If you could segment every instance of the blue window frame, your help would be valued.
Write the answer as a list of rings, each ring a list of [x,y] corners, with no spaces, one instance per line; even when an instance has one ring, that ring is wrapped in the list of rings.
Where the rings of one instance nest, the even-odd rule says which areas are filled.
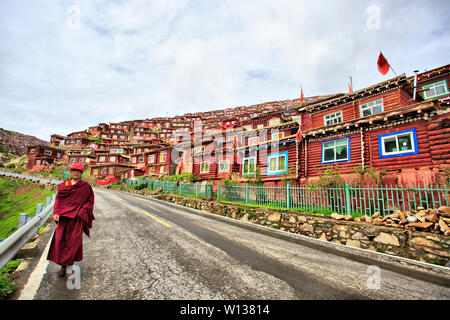
[[[268,155],[267,168],[267,175],[274,175],[287,174],[288,168],[288,151],[284,151],[286,152],[282,152],[274,154]]]
[[[336,163],[346,162],[350,162],[350,137],[336,139],[322,142],[322,151],[321,164],[324,165]]]
[[[385,158],[398,157],[412,155],[419,153],[416,130],[415,128],[406,130],[400,131],[384,134],[378,136],[379,146],[379,158]]]

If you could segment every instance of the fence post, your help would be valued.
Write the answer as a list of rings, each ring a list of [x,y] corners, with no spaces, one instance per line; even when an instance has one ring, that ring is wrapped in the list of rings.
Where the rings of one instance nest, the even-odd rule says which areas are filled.
[[[250,183],[246,182],[246,195],[245,193],[246,199],[246,204],[250,203],[249,202],[249,184]]]
[[[220,199],[220,184],[218,181],[217,186],[217,201],[221,200]]]
[[[51,204],[52,200],[50,197],[47,197],[46,202],[46,207],[47,207]]]
[[[287,209],[290,209],[290,201],[291,203],[290,194],[290,184],[289,181],[286,185],[286,201]]]
[[[18,223],[18,228],[16,229],[19,229],[27,223],[28,215],[28,213],[20,213]]]
[[[198,198],[198,180],[196,183],[196,195]]]
[[[36,207],[36,215],[38,215],[41,211],[42,213],[43,208],[43,204],[42,203],[38,203]]]
[[[346,205],[346,213],[350,215],[351,213],[351,206],[350,191],[350,187],[349,182],[347,182],[345,183],[345,187]]]
[[[182,183],[180,180],[179,185],[179,194],[182,194]]]

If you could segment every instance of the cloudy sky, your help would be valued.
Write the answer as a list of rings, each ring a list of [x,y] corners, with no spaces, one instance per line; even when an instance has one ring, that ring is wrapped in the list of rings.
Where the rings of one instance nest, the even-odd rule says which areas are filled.
[[[306,97],[347,91],[347,76],[352,75],[354,89],[360,89],[394,76],[391,71],[384,78],[377,70],[376,63],[380,49],[397,72],[411,75],[414,69],[427,70],[449,63],[450,43],[450,2],[434,0],[418,1],[401,0],[373,1],[234,0],[82,1],[0,0],[0,128],[31,134],[48,141],[51,133],[65,134],[104,122],[141,119],[255,104],[267,101],[298,98],[301,84]]]

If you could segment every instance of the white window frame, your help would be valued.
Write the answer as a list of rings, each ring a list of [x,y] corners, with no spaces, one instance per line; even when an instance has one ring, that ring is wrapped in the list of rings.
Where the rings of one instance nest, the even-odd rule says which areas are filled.
[[[254,174],[256,172],[257,162],[256,156],[250,156],[245,158],[244,158],[242,162],[242,173],[243,175]],[[255,171],[251,172],[245,172],[245,162],[248,161],[248,167],[250,167],[250,160],[254,160],[254,165]]]
[[[248,140],[248,145],[253,145],[258,144],[259,140],[258,136],[251,136],[253,137],[249,137]]]
[[[335,112],[324,115],[324,125],[329,126],[327,125],[331,125],[342,122],[343,120],[343,115],[342,110]]]
[[[218,163],[218,171],[219,173],[223,172],[227,172],[230,171],[230,160],[228,159],[224,159],[226,160],[219,160]]]
[[[405,132],[397,134],[393,134],[388,136],[385,136],[381,137],[382,145],[381,143],[382,156],[389,156],[414,153],[416,152],[416,147],[413,130],[408,132]],[[405,135],[409,135],[411,143],[412,149],[410,150],[399,151],[391,152],[386,152],[385,147],[385,140],[395,138],[397,149],[398,150],[400,150],[399,145],[398,137],[401,136],[407,136]]]
[[[209,173],[210,163],[209,161],[203,161],[202,163],[201,161],[200,169],[200,173]],[[207,164],[207,170],[203,170],[203,165],[206,164]]]
[[[359,105],[360,112],[360,116],[363,117],[369,116],[380,113],[384,111],[384,105],[383,98],[379,98],[379,99],[372,100]],[[381,105],[381,111],[379,112],[374,113],[373,110],[375,108],[379,106]],[[370,114],[368,115],[364,115],[364,111],[366,110],[370,110]],[[373,103],[373,105],[369,105],[372,103]]]
[[[322,148],[322,164],[326,164],[342,162],[348,162],[350,159],[350,139],[351,138],[348,137],[344,138],[327,141],[323,141]],[[336,141],[343,141],[345,140],[346,141],[347,153],[347,158],[345,159],[336,159]],[[333,149],[335,155],[333,160],[325,160],[325,149]],[[334,146],[330,147],[325,147],[325,143],[331,143],[329,142],[334,142]]]
[[[155,155],[153,154],[151,155],[149,155],[148,158],[147,163],[154,163],[155,161]]]
[[[98,162],[105,162],[105,156],[99,156],[99,158]]]
[[[116,160],[116,156],[110,156],[109,161],[110,162],[115,162]]]
[[[269,155],[268,158],[268,174],[273,174],[271,175],[287,172],[288,168],[288,153],[286,152],[281,152],[283,153],[278,153],[273,155]],[[285,168],[284,172],[283,170],[282,172],[279,168],[280,158],[284,158]],[[270,166],[272,157],[273,158],[276,158],[276,166],[275,170]]]
[[[422,89],[428,89],[425,91],[423,91],[423,98],[427,100],[430,99],[438,97],[441,97],[449,94],[449,90],[447,81],[445,80],[447,79],[443,79],[443,80],[432,83],[425,85],[422,86]],[[439,85],[443,85],[445,90],[445,93],[441,94],[436,94],[436,87]],[[427,92],[428,94],[432,89],[434,93],[435,94],[431,95],[427,96]]]
[[[192,154],[201,153],[205,151],[205,146],[201,146],[197,147],[193,148]]]

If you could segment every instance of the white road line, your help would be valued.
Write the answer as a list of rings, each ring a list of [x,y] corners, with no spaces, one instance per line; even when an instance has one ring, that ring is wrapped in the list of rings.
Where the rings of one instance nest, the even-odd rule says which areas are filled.
[[[49,249],[53,235],[52,235],[49,240],[47,245],[42,255],[41,256],[39,261],[32,273],[31,273],[27,282],[22,290],[18,300],[33,300],[39,288],[46,270],[49,263],[47,257]]]

